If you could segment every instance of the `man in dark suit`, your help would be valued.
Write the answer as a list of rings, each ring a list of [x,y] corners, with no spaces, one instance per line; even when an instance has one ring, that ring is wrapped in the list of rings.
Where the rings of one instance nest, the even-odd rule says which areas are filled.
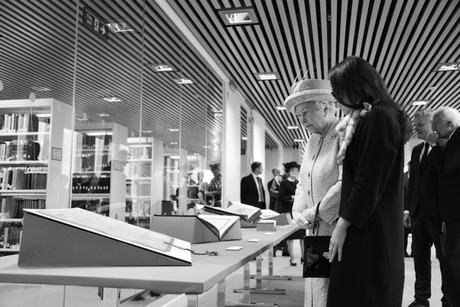
[[[241,203],[254,206],[262,209],[266,209],[265,200],[265,193],[262,181],[258,175],[262,174],[263,170],[262,163],[260,162],[253,162],[251,165],[251,169],[252,173],[245,177],[241,178],[241,185],[240,194]]]
[[[433,148],[429,158],[435,166],[439,172],[439,206],[441,219],[445,224],[444,267],[444,271],[445,295],[451,307],[460,306],[460,196],[460,112],[455,109],[447,107],[441,107],[433,113],[432,127],[435,132],[427,137],[428,142],[437,144]]]
[[[415,301],[408,306],[411,307],[420,307],[429,306],[428,300],[431,296],[431,248],[434,243],[436,250],[436,256],[440,262],[441,274],[443,273],[443,249],[444,235],[441,230],[442,224],[439,214],[438,197],[438,173],[433,164],[429,161],[428,156],[431,150],[431,146],[426,140],[427,136],[432,133],[431,124],[433,110],[427,109],[421,109],[414,116],[414,129],[417,134],[418,138],[425,141],[413,148],[411,157],[408,193],[408,202],[405,202],[404,221],[406,227],[411,227],[412,237],[412,254],[414,258],[415,274]],[[445,297],[442,297],[443,306],[446,306]],[[441,287],[444,293],[444,285]]]
[[[273,179],[268,182],[267,187],[269,192],[270,198],[269,209],[270,209],[274,211],[275,209],[276,201],[278,196],[279,190],[280,178],[281,178],[280,174],[280,170],[278,168],[274,168],[273,170],[272,168]],[[276,182],[278,183],[278,189],[272,189],[273,183]]]

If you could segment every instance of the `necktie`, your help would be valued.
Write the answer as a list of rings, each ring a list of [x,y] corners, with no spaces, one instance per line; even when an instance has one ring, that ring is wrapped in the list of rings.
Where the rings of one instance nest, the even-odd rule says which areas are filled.
[[[259,198],[261,202],[264,202],[264,195],[262,186],[262,182],[261,178],[257,177],[258,185],[258,190]]]
[[[421,160],[420,165],[421,165],[425,162],[426,162],[427,157],[429,148],[429,143],[427,142],[425,142],[424,146],[424,150]]]

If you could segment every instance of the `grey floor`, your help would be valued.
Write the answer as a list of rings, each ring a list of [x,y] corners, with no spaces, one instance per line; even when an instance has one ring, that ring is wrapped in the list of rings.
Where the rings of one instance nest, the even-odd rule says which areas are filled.
[[[60,286],[34,285],[22,285],[0,284],[0,307],[36,307],[40,306],[47,307],[62,306],[73,307],[103,307],[103,303],[97,295],[98,288],[69,286],[65,288]],[[251,295],[251,302],[268,303],[276,303],[280,306],[303,307],[303,280],[301,276],[301,267],[299,262],[300,250],[299,244],[295,241],[295,253],[298,263],[297,267],[289,266],[289,257],[281,257],[280,252],[274,259],[274,275],[292,276],[293,280],[285,281],[263,281],[263,288],[281,288],[286,289],[286,295],[269,295],[263,294]],[[243,270],[239,269],[226,279],[226,300],[231,301],[242,301],[242,294],[233,292],[234,288],[242,287],[243,279]],[[432,256],[432,297],[430,301],[432,307],[441,306],[440,300],[441,296],[440,284],[439,262],[435,259],[433,247]],[[405,258],[406,273],[403,306],[408,306],[413,300],[413,287],[415,278],[412,258]],[[217,291],[215,287],[206,293],[199,296],[199,306],[215,306]],[[125,304],[121,306],[145,306],[147,302],[139,301]],[[263,274],[268,272],[267,265],[268,255],[263,255]],[[134,294],[134,290],[122,290],[122,298]],[[251,274],[255,273],[255,262],[251,262]],[[251,286],[255,287],[255,281],[251,280]],[[178,305],[173,303],[169,306]]]

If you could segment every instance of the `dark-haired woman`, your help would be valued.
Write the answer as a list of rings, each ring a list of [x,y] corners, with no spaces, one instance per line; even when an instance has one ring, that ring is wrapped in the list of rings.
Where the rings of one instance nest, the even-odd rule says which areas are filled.
[[[337,160],[343,164],[342,191],[338,222],[331,238],[330,249],[332,268],[328,296],[327,307],[345,306],[400,307],[402,303],[404,276],[403,226],[401,215],[403,207],[404,136],[408,128],[404,114],[390,96],[382,78],[369,63],[358,57],[350,56],[331,69],[330,78],[334,96],[341,105],[341,109],[346,115],[337,128],[343,137]]]

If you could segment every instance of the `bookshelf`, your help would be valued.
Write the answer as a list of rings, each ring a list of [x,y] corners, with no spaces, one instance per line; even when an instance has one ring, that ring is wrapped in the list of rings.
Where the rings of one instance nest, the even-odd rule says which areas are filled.
[[[124,221],[125,212],[125,196],[123,187],[126,185],[126,179],[124,171],[128,149],[127,142],[127,128],[115,123],[85,123],[77,122],[75,127],[73,172],[72,177],[72,199],[71,208],[77,207],[119,220]]]
[[[145,228],[149,228],[151,217],[155,212],[153,207],[152,196],[154,177],[154,163],[153,159],[154,153],[154,139],[147,137],[130,137],[128,140],[129,150],[125,174],[127,179],[126,184],[126,209],[125,216],[126,222]]]
[[[70,152],[71,138],[72,107],[54,99],[38,99],[33,102],[29,100],[6,100],[0,101],[0,252],[18,252],[19,248],[22,226],[23,209],[62,208],[67,208],[69,204],[69,182],[71,166]]]

